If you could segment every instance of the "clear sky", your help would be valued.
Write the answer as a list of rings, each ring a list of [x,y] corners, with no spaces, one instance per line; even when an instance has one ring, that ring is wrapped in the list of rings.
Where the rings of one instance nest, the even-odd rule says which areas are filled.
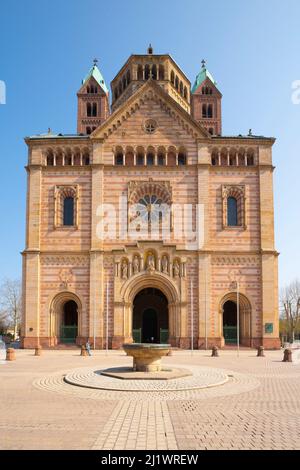
[[[5,81],[7,89],[7,103],[0,106],[0,153],[1,163],[0,208],[1,212],[0,251],[0,279],[6,276],[15,278],[21,276],[21,252],[24,248],[25,226],[26,173],[24,169],[27,157],[23,136],[46,132],[49,126],[56,132],[76,133],[76,93],[83,78],[91,66],[94,56],[100,59],[99,66],[108,85],[131,53],[145,53],[150,41],[156,53],[170,53],[192,82],[200,69],[202,58],[206,59],[208,68],[215,78],[223,95],[223,134],[246,134],[251,127],[255,134],[278,137],[274,147],[276,231],[276,247],[280,253],[280,284],[283,285],[296,277],[300,277],[300,254],[299,245],[300,223],[299,211],[300,161],[300,106],[292,103],[292,83],[300,78],[300,0],[232,0],[208,2],[201,0],[118,0],[111,1],[93,0],[29,0],[16,2],[0,0],[0,80]]]

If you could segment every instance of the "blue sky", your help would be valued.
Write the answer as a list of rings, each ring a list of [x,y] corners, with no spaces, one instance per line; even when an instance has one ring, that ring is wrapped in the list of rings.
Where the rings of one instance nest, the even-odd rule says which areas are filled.
[[[192,82],[200,69],[202,59],[206,58],[208,68],[214,76],[223,94],[223,134],[246,134],[251,127],[254,133],[278,137],[274,148],[275,180],[276,246],[280,254],[280,286],[299,276],[300,262],[299,237],[300,229],[299,204],[300,144],[300,106],[292,103],[292,83],[300,78],[299,46],[300,42],[300,0],[251,0],[231,0],[210,2],[199,0],[115,0],[109,3],[98,0],[28,0],[20,2],[1,1],[0,10],[0,80],[5,81],[7,88],[7,105],[0,105],[0,147],[1,169],[0,202],[1,218],[0,245],[0,279],[6,276],[15,278],[21,275],[21,252],[24,248],[25,228],[26,162],[27,156],[23,136],[46,132],[49,126],[56,132],[71,133],[76,131],[76,93],[95,56],[100,59],[99,65],[108,85],[131,53],[144,53],[150,41],[156,53],[170,53],[182,68]]]

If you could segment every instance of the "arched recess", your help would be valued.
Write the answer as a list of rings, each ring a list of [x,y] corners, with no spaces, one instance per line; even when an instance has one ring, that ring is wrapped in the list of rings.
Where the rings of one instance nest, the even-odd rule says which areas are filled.
[[[182,331],[181,316],[181,304],[182,300],[176,285],[167,274],[157,272],[149,273],[133,275],[123,286],[120,293],[124,310],[124,336],[127,338],[132,338],[132,333],[133,327],[132,323],[133,317],[133,308],[134,300],[138,293],[148,288],[156,289],[162,292],[166,298],[168,303],[168,318],[169,324],[168,331],[169,341],[174,344],[175,338],[180,338]]]
[[[224,340],[224,344],[229,344],[237,345],[237,291],[228,293],[221,299],[219,308],[220,326],[221,335]],[[239,302],[239,336],[240,344],[244,346],[251,346],[252,332],[252,309],[250,301],[244,294],[240,293],[238,294]]]
[[[56,295],[53,299],[51,303],[50,310],[50,336],[56,339],[55,343],[62,341],[62,327],[64,324],[65,308],[68,303],[73,302],[76,304],[77,310],[77,327],[76,336],[74,339],[76,343],[76,339],[82,336],[82,303],[79,297],[74,293],[68,291],[64,291]],[[63,341],[64,343],[69,341]]]

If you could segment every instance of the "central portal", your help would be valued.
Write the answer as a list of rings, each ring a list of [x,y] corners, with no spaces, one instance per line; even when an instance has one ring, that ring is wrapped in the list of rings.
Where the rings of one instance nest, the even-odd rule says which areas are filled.
[[[159,289],[153,288],[147,288],[140,291],[136,296],[133,303],[133,341],[139,343],[167,343],[169,334],[168,323],[168,302],[164,294]]]

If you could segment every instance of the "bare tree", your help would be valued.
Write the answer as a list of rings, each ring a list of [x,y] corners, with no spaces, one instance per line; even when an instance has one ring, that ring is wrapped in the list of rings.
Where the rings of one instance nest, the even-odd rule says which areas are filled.
[[[18,335],[19,330],[21,321],[21,284],[20,280],[5,279],[0,286],[0,310],[2,319],[7,325],[13,329],[14,333],[14,339],[16,339]]]
[[[299,327],[300,319],[300,284],[299,280],[295,280],[289,284],[289,285],[282,289],[280,298],[281,308],[281,315],[286,321],[288,332],[289,342],[294,342],[296,329]]]

